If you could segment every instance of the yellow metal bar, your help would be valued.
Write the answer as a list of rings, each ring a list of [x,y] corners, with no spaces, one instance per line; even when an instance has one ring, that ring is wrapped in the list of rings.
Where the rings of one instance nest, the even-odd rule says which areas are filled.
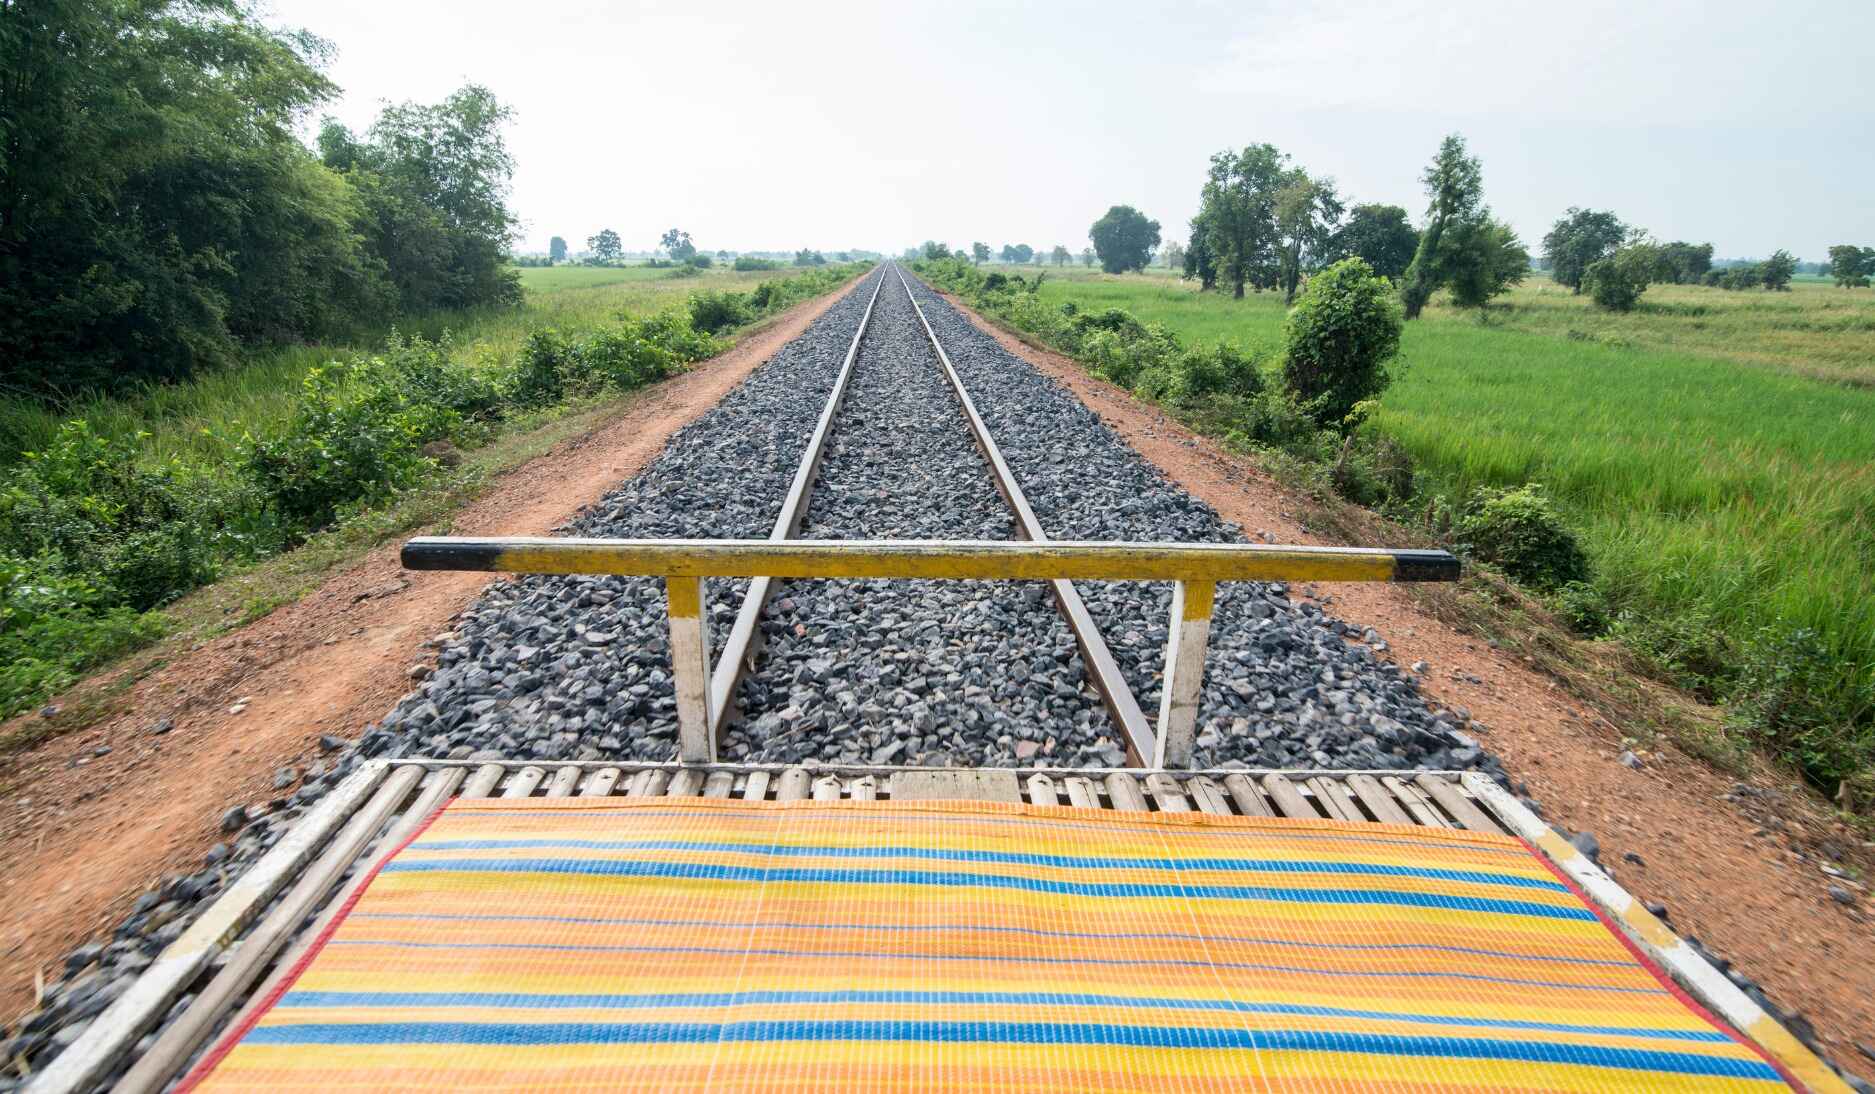
[[[481,570],[530,573],[642,575],[675,577],[886,578],[890,579],[1191,581],[1450,581],[1459,577],[1459,560],[1443,551],[1221,544],[1126,543],[1075,541],[866,541],[646,540],[418,537],[406,543],[401,557],[406,568],[424,570]]]

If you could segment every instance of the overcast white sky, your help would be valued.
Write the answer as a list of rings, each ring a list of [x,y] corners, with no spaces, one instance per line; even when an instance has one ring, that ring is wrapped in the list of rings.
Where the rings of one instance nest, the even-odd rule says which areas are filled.
[[[1661,238],[1713,242],[1720,256],[1761,256],[1781,246],[1810,261],[1836,242],[1875,243],[1875,3],[1870,0],[1486,0],[1186,3],[794,3],[694,0],[678,3],[272,0],[271,22],[310,29],[338,47],[330,73],[345,93],[332,112],[362,128],[384,100],[437,100],[467,80],[486,84],[516,110],[514,200],[529,251],[560,233],[577,249],[601,226],[619,230],[629,250],[650,248],[664,227],[679,225],[707,249],[873,248],[893,252],[924,239],[1084,247],[1088,225],[1112,203],[1133,203],[1182,239],[1212,151],[1267,140],[1313,172],[1332,175],[1352,200],[1398,203],[1423,216],[1418,175],[1444,133],[1463,132],[1484,164],[1487,201],[1533,245],[1569,204],[1608,208]]]

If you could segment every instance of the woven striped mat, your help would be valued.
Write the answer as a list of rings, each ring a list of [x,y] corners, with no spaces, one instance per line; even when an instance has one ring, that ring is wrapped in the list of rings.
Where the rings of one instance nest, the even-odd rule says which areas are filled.
[[[1419,827],[1105,811],[976,802],[766,803],[697,799],[457,800],[378,866],[371,882],[254,1021],[230,1032],[188,1077],[191,1087],[280,1091],[382,1090],[1354,1090],[1697,1091],[1779,1089],[1781,1073],[1647,966],[1548,864],[1516,838]]]

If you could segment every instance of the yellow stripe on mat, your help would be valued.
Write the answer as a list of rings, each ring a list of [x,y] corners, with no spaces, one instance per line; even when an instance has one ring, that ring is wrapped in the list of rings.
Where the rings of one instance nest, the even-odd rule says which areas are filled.
[[[188,1079],[188,1087],[293,1091],[399,1088],[491,1090],[1356,1090],[1689,1091],[1782,1089],[1787,1081],[1752,1045],[1715,1023],[1642,961],[1549,866],[1517,838],[1446,829],[964,802],[745,802],[709,799],[458,800],[380,867],[367,889],[249,1028],[232,1031]]]

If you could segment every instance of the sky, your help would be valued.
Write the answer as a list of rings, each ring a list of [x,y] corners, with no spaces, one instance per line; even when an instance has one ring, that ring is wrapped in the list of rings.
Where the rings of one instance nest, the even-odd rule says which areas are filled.
[[[649,250],[666,227],[679,226],[707,250],[875,249],[893,253],[924,240],[1084,248],[1088,226],[1112,204],[1133,204],[1182,240],[1212,152],[1268,141],[1313,174],[1332,176],[1346,199],[1403,205],[1418,223],[1426,204],[1418,177],[1445,133],[1462,133],[1483,165],[1486,200],[1532,248],[1569,205],[1609,209],[1660,239],[1714,243],[1718,257],[1761,257],[1780,247],[1815,261],[1835,242],[1875,243],[1875,4],[1868,0],[1571,0],[1567,3],[1491,0],[1181,3],[1005,3],[547,2],[524,5],[467,0],[274,0],[261,10],[271,24],[313,31],[337,49],[327,72],[343,92],[325,111],[361,129],[386,101],[437,101],[466,82],[483,83],[512,108],[513,206],[524,224],[516,249],[539,252],[556,233],[577,249],[601,227],[617,229],[628,249]]]

